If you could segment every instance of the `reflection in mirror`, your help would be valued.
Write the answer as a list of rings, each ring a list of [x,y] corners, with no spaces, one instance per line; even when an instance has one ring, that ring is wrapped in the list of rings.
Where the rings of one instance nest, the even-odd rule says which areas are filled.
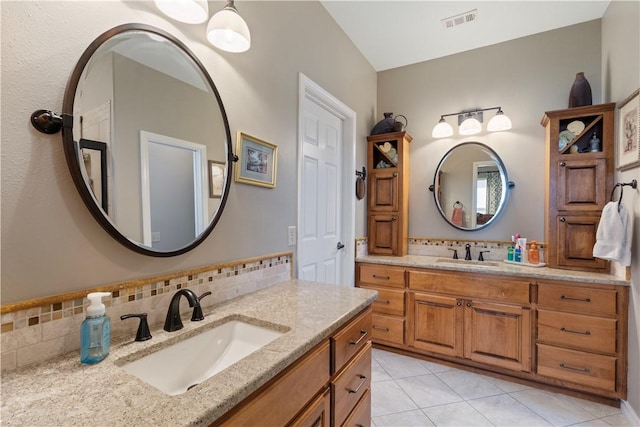
[[[458,145],[447,152],[440,162],[435,173],[432,189],[437,206],[444,219],[457,229],[472,231],[482,229],[495,221],[506,205],[509,188],[513,185],[508,180],[506,169],[498,155],[486,145],[476,142],[468,142]]]
[[[219,218],[225,203],[231,176],[231,142],[226,115],[219,95],[211,78],[197,58],[179,41],[164,31],[142,24],[127,24],[107,31],[89,46],[77,64],[66,90],[63,112],[73,116],[73,129],[63,128],[63,136],[68,164],[77,187],[93,215],[108,232],[121,243],[138,252],[156,256],[171,256],[186,252],[198,244],[208,235]],[[209,161],[221,166],[215,178],[210,172]],[[219,191],[214,198],[209,191],[213,178]]]

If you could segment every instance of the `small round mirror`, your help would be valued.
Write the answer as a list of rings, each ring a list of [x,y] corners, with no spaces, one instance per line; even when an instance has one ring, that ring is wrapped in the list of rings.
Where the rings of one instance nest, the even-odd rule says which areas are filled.
[[[438,164],[434,177],[434,183],[430,188],[434,193],[435,201],[440,213],[446,221],[454,227],[461,230],[472,231],[480,230],[495,222],[504,209],[507,202],[509,190],[514,184],[508,180],[506,168],[497,153],[487,146],[478,142],[467,142],[456,146],[447,152]]]
[[[219,219],[225,204],[230,183],[233,154],[227,117],[219,94],[210,76],[195,55],[179,40],[162,30],[142,24],[126,24],[114,28],[101,35],[85,50],[71,76],[64,95],[63,114],[73,118],[63,128],[63,141],[67,163],[76,186],[86,205],[100,225],[124,246],[146,255],[167,257],[182,254],[194,248],[208,236]]]

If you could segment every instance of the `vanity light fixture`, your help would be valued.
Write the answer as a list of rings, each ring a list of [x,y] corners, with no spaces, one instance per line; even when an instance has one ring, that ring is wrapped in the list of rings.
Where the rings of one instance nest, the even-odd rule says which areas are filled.
[[[193,24],[197,24],[205,22],[207,20],[209,13],[207,0],[153,0],[158,8],[158,9],[171,18],[184,23]]]
[[[464,136],[476,134],[482,131],[483,111],[498,110],[495,116],[491,118],[487,125],[487,131],[492,132],[502,131],[511,129],[512,125],[511,120],[507,117],[499,106],[482,109],[478,109],[456,113],[446,114],[442,115],[438,124],[433,128],[432,135],[433,138],[441,138],[448,137],[453,135],[453,128],[444,118],[450,116],[458,116],[458,130],[459,134]]]
[[[220,11],[213,15],[208,24],[206,32],[207,38],[212,45],[227,52],[238,53],[246,51],[250,48],[251,42],[250,31],[245,21],[239,14],[234,5],[234,0],[228,0],[226,6]]]

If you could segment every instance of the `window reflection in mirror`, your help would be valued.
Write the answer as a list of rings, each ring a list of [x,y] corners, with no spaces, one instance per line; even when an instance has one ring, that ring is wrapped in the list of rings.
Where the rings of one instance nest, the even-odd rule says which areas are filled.
[[[443,158],[438,165],[434,178],[434,196],[438,209],[445,220],[458,229],[473,231],[483,228],[493,222],[503,210],[506,203],[508,191],[508,180],[506,170],[499,156],[490,148],[483,144],[475,142],[467,142],[452,148]]]

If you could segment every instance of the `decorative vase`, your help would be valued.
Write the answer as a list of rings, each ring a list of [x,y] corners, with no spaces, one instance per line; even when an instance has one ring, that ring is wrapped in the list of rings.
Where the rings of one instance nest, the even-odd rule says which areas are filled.
[[[592,105],[592,94],[590,85],[588,81],[584,76],[584,72],[577,72],[576,77],[571,89],[569,97],[569,103],[568,107],[571,108],[579,107],[583,106]]]
[[[385,117],[375,125],[371,131],[371,135],[375,135],[387,133],[392,132],[394,128],[396,121],[393,116],[392,112],[383,113]]]

